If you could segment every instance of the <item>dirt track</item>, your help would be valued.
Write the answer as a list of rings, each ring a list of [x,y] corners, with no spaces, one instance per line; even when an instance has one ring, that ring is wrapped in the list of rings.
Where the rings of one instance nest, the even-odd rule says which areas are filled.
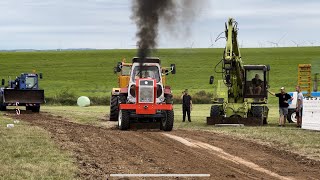
[[[318,179],[320,176],[320,163],[315,161],[307,160],[294,154],[249,142],[230,137],[208,132],[197,131],[175,130],[168,133],[156,130],[120,131],[115,128],[115,123],[112,128],[105,128],[73,123],[61,117],[56,117],[44,112],[39,115],[22,113],[18,118],[32,124],[43,128],[50,132],[53,139],[64,149],[73,152],[80,171],[77,178],[86,179],[105,179],[111,174],[130,174],[134,173],[143,174],[153,174],[157,173],[174,174],[210,174],[210,178],[198,178],[201,179],[300,179]]]

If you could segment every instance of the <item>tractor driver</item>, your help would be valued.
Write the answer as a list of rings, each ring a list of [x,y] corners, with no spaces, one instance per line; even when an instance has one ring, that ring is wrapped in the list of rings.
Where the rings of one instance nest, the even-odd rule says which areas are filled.
[[[141,77],[143,78],[147,78],[156,79],[158,83],[159,79],[159,73],[154,69],[148,69],[146,70],[142,70],[141,72],[137,71],[136,71],[135,75],[135,79],[141,78],[140,77],[140,72],[142,76]]]
[[[256,73],[255,78],[253,78],[251,82],[252,82],[252,86],[250,88],[250,92],[252,96],[254,94],[259,95],[261,93],[262,85],[262,81],[259,76],[259,74],[257,74]]]
[[[145,71],[143,75],[144,78],[153,78],[153,72],[151,71]]]
[[[154,75],[152,71],[143,71],[142,74],[142,78],[154,78]],[[135,79],[141,78],[139,76],[139,72],[137,72],[135,76]]]

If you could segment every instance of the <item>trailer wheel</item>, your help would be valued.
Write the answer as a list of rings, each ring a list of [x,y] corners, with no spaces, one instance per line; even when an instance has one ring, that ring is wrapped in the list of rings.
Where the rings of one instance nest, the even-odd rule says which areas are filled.
[[[296,115],[295,111],[293,110],[289,110],[288,112],[287,119],[289,122],[293,122],[296,123],[297,122]]]
[[[130,128],[130,112],[127,110],[121,110],[119,111],[118,120],[118,126],[120,130],[126,130]]]
[[[26,106],[26,110],[29,111],[27,110],[32,110],[32,107],[30,106]]]
[[[162,126],[162,130],[167,131],[171,131],[173,129],[174,119],[174,114],[173,110],[170,110],[166,111],[166,117],[162,119],[162,123],[161,121]]]
[[[116,96],[112,95],[110,101],[110,121],[117,121],[118,119],[119,112],[118,105],[118,96]]]
[[[2,104],[0,106],[0,111],[6,111],[6,105]]]
[[[212,105],[211,108],[210,113],[210,117],[218,117],[220,114],[220,109],[218,105]]]

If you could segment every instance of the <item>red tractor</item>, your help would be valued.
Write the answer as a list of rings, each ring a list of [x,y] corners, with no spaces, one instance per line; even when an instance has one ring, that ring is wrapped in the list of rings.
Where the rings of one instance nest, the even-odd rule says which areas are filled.
[[[170,68],[160,68],[160,58],[146,58],[141,64],[139,58],[134,58],[132,61],[132,66],[131,70],[129,83],[127,88],[121,88],[120,91],[118,101],[119,107],[118,122],[118,126],[120,130],[126,130],[130,128],[130,124],[134,122],[160,122],[160,129],[167,131],[171,131],[173,127],[174,119],[174,115],[172,101],[172,95],[170,86],[164,86],[165,79],[165,75],[168,75],[170,73],[175,74],[175,66],[173,63]]]

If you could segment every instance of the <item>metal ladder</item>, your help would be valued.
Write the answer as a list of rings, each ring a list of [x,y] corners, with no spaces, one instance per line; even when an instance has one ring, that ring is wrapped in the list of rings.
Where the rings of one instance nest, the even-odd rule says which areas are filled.
[[[311,64],[299,64],[298,67],[298,84],[300,87],[302,92],[303,91],[307,91],[307,92],[306,96],[309,97],[311,96]]]

